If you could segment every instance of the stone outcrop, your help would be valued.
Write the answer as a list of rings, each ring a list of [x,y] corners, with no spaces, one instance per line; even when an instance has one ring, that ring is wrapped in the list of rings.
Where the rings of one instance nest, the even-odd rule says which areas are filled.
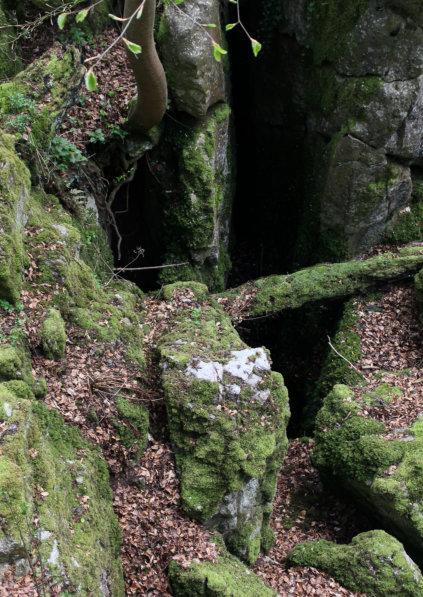
[[[181,502],[184,510],[210,528],[220,530],[230,550],[247,562],[254,563],[260,550],[269,550],[272,538],[269,522],[277,475],[286,450],[286,426],[288,418],[287,392],[280,374],[271,371],[269,356],[263,348],[248,348],[240,339],[227,316],[219,306],[208,301],[203,304],[192,303],[188,312],[181,314],[173,328],[161,337],[159,347],[170,432],[181,482]]]
[[[164,63],[171,99],[175,104],[176,109],[197,118],[205,116],[209,108],[218,102],[228,100],[228,88],[225,71],[225,61],[215,61],[213,53],[213,41],[222,46],[224,42],[220,14],[220,0],[185,0],[182,6],[170,2],[165,8],[160,25],[159,38],[159,44]],[[212,28],[205,27],[208,23],[216,26]]]
[[[423,578],[419,569],[406,552],[402,544],[393,537],[380,529],[359,534],[347,545],[340,545],[324,540],[313,541],[299,544],[288,556],[289,565],[312,566],[330,574],[335,580],[348,589],[364,593],[369,597],[386,597],[386,595],[402,597],[418,597],[423,595]]]

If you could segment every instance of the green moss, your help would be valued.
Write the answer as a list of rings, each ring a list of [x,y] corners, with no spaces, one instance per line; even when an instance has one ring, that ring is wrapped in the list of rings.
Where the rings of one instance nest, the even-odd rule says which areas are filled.
[[[193,291],[196,299],[201,300],[205,298],[209,291],[206,285],[198,282],[189,281],[185,282],[177,282],[165,286],[161,289],[161,293],[165,301],[172,299],[173,293],[175,289],[188,288]]]
[[[119,439],[127,449],[135,451],[135,458],[140,458],[146,448],[148,437],[149,415],[147,410],[143,405],[127,401],[121,397],[117,397],[115,404],[117,409],[124,421],[113,420],[113,424],[116,428]]]
[[[251,563],[256,558],[260,548],[269,544],[268,522],[270,513],[263,514],[263,506],[273,499],[278,471],[287,447],[285,431],[289,413],[287,405],[287,392],[280,374],[259,372],[264,377],[259,391],[269,390],[268,400],[264,405],[250,387],[225,373],[221,383],[228,385],[241,384],[236,395],[225,395],[223,407],[219,382],[188,375],[185,367],[201,361],[219,367],[230,359],[231,351],[242,350],[246,348],[233,328],[229,319],[218,306],[202,305],[198,319],[193,320],[188,314],[178,319],[174,329],[161,338],[160,351],[164,368],[163,385],[165,391],[170,433],[174,444],[177,467],[181,476],[181,504],[189,515],[212,525],[224,497],[233,492],[241,491],[250,479],[260,479],[258,505],[254,520],[243,520],[243,515],[238,515],[238,528],[225,537],[232,550]]]
[[[7,18],[6,14],[2,8],[0,8],[0,79],[5,79],[15,76],[22,68],[22,63],[13,46],[15,45],[16,37],[13,28]]]
[[[23,248],[22,240],[23,214],[25,204],[29,191],[30,180],[29,173],[22,161],[18,157],[14,150],[14,138],[0,131],[0,160],[3,166],[0,171],[0,192],[2,199],[0,206],[0,297],[14,303],[19,299],[22,282]]]
[[[312,24],[312,32],[313,36],[312,47],[315,65],[320,65],[326,62],[333,63],[337,61],[351,46],[354,42],[349,38],[349,34],[353,29],[359,19],[367,9],[369,4],[368,0],[358,0],[355,2],[347,5],[341,0],[315,0],[313,10],[309,13],[309,17]]]
[[[387,383],[383,383],[375,388],[371,393],[367,393],[363,394],[363,400],[365,404],[372,405],[377,405],[381,403],[389,404],[392,400],[394,396],[400,396],[404,393],[400,388],[396,386],[392,386]]]
[[[169,576],[175,597],[276,597],[276,592],[269,587],[257,576],[245,567],[245,565],[227,552],[221,540],[217,539],[220,551],[216,563],[206,562],[193,563],[185,569],[175,562],[171,562],[169,569]]]
[[[39,550],[46,568],[63,578],[63,570],[72,585],[77,586],[79,595],[101,595],[100,587],[104,574],[107,578],[113,595],[124,596],[120,556],[121,532],[112,508],[112,497],[108,479],[107,467],[99,452],[84,441],[76,428],[67,428],[57,411],[49,411],[43,404],[26,400],[12,391],[10,387],[0,384],[0,417],[10,428],[14,427],[15,431],[3,437],[0,463],[0,511],[4,533],[20,543],[21,533],[27,546],[32,546],[31,526],[26,523],[36,513],[43,535]],[[51,555],[58,552],[57,560]],[[42,496],[34,490],[45,492]]]
[[[338,545],[329,541],[322,540],[303,543],[299,544],[288,556],[288,563],[292,565],[312,566],[330,574],[335,580],[348,589],[364,593],[369,597],[384,597],[388,596],[414,597],[423,596],[423,579],[420,571],[406,553],[402,544],[382,530],[375,530],[357,535],[349,545]]]
[[[61,316],[60,312],[55,309],[50,309],[47,316],[42,325],[41,334],[41,339],[44,355],[51,360],[59,360],[64,355],[67,339],[65,327],[65,324]]]
[[[228,169],[222,165],[224,171],[216,165],[220,158],[216,153],[222,143],[222,135],[228,135],[226,128],[231,109],[225,104],[219,104],[210,109],[206,118],[189,125],[175,126],[169,134],[169,139],[177,168],[175,185],[178,190],[178,196],[167,197],[165,201],[171,203],[163,206],[165,217],[163,223],[165,252],[164,263],[189,262],[186,266],[161,270],[159,278],[159,283],[168,284],[180,280],[193,280],[207,284],[212,291],[223,288],[230,265],[227,249],[223,244],[216,246],[216,238],[226,238],[232,203],[232,184],[230,176],[231,164]],[[230,156],[230,149],[225,155]]]
[[[383,424],[371,419],[367,419],[357,414],[362,406],[355,401],[353,392],[344,385],[335,385],[333,389],[324,400],[323,406],[316,418],[315,445],[312,456],[313,463],[325,476],[339,478],[362,482],[373,479],[379,473],[402,459],[404,447],[400,441],[386,441],[378,436],[384,432],[385,428]]]

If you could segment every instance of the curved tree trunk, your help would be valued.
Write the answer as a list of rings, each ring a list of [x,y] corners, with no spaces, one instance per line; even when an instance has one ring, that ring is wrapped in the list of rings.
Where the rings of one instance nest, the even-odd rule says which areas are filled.
[[[142,53],[137,55],[127,50],[128,59],[136,79],[138,95],[136,105],[129,117],[129,124],[134,130],[145,132],[160,122],[166,110],[167,102],[167,85],[164,70],[155,48],[154,35],[154,25],[156,5],[156,0],[144,0],[144,8],[140,19],[134,18],[128,28],[126,36],[128,40],[142,46]],[[129,18],[140,5],[141,0],[125,0],[124,16]]]

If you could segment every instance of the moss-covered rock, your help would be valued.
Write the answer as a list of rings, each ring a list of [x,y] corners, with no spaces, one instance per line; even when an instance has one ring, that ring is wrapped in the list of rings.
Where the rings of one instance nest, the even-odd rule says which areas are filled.
[[[164,263],[189,262],[186,266],[161,270],[159,281],[166,284],[181,280],[193,280],[207,284],[211,290],[223,289],[230,264],[227,248],[229,237],[229,225],[233,196],[233,166],[231,156],[231,137],[230,108],[225,104],[218,104],[209,110],[206,117],[188,126],[184,124],[174,130],[171,136],[174,154],[177,161],[176,186],[178,193],[178,200],[171,198],[172,205],[166,208],[163,224],[165,247]]]
[[[393,537],[381,530],[376,530],[357,535],[349,545],[339,545],[325,540],[313,541],[299,544],[288,556],[289,565],[306,566],[312,566],[330,574],[335,580],[348,589],[364,593],[369,597],[384,597],[388,596],[409,597],[418,597],[423,596],[423,578],[419,569],[405,551],[403,545]]]
[[[70,320],[83,330],[90,332],[104,342],[122,342],[127,348],[128,357],[133,360],[142,368],[145,364],[142,349],[142,331],[139,318],[136,312],[143,299],[143,294],[128,281],[111,282],[104,287],[98,275],[83,259],[92,244],[98,240],[85,233],[84,221],[77,223],[62,208],[55,197],[38,192],[33,192],[28,208],[29,214],[28,224],[31,234],[26,239],[26,248],[31,254],[37,265],[37,283],[61,289],[53,294],[52,301],[56,309],[60,311],[65,320]],[[103,232],[98,227],[96,233],[100,239]],[[35,282],[31,281],[28,285],[32,288]],[[83,247],[88,245],[85,252]]]
[[[36,534],[44,567],[82,595],[104,595],[103,589],[105,584],[109,586],[112,595],[124,596],[122,571],[120,557],[121,531],[112,508],[112,497],[106,464],[98,451],[85,442],[77,429],[67,427],[58,413],[47,409],[43,404],[25,398],[10,385],[0,384],[0,420],[6,431],[2,437],[0,461],[0,514],[3,532],[10,546],[9,563],[22,559],[32,547],[32,522],[34,515],[39,521]]]
[[[0,192],[2,199],[0,206],[0,298],[14,303],[19,299],[22,282],[23,256],[23,246],[22,237],[25,220],[24,209],[29,196],[30,176],[28,171],[15,152],[13,137],[0,131]]]
[[[187,513],[222,533],[230,550],[248,562],[254,562],[261,548],[269,548],[269,520],[277,475],[287,447],[286,426],[289,414],[287,392],[280,374],[271,372],[269,357],[265,350],[248,348],[240,339],[223,310],[216,305],[206,304],[183,312],[172,329],[163,335],[159,343],[170,432],[175,449],[177,467],[181,478],[181,505]]]
[[[367,511],[402,541],[419,564],[422,562],[423,532],[423,469],[421,463],[423,452],[423,422],[420,417],[408,431],[403,441],[399,440],[384,439],[380,437],[384,430],[384,426],[375,420],[361,416],[358,411],[363,406],[355,400],[352,391],[345,386],[337,385],[326,398],[316,420],[315,445],[312,456],[313,463],[320,470],[323,480],[334,490],[355,500],[356,505]],[[395,466],[385,474],[391,465]]]
[[[241,294],[251,296],[250,300],[244,310],[248,315],[255,316],[269,315],[284,309],[291,309],[300,307],[308,303],[336,297],[348,297],[359,291],[369,289],[379,282],[396,278],[402,276],[406,271],[408,275],[418,271],[423,263],[423,252],[421,247],[406,247],[401,249],[396,253],[384,253],[365,260],[353,260],[341,263],[324,263],[300,270],[288,275],[274,275],[259,279],[219,294],[218,297],[233,299]]]
[[[42,325],[41,334],[41,341],[44,354],[49,360],[58,360],[64,355],[67,339],[65,327],[65,323],[63,320],[59,311],[55,309],[50,309]]]
[[[374,420],[365,418],[358,414],[361,408],[361,404],[355,401],[353,392],[346,386],[340,384],[335,386],[325,399],[323,406],[316,417],[315,446],[313,453],[313,463],[326,476],[331,475],[362,483],[373,480],[377,474],[382,472],[401,459],[403,452],[402,444],[398,441],[389,442],[379,437],[384,431],[384,425]]]
[[[2,344],[0,347],[0,382],[14,380],[23,381],[32,387],[34,382],[31,373],[31,365],[29,356],[23,346],[8,344]]]
[[[221,540],[217,539],[220,550],[216,563],[208,562],[201,562],[193,563],[186,569],[174,561],[169,565],[169,576],[175,597],[276,597],[276,592],[269,587],[256,575],[247,569],[245,565],[227,552]]]
[[[16,139],[20,141],[20,151],[22,155],[30,164],[35,178],[37,178],[36,171],[42,176],[45,163],[52,162],[58,157],[50,155],[50,145],[66,109],[71,106],[76,97],[77,90],[81,83],[85,70],[82,64],[80,51],[71,46],[64,51],[60,45],[56,45],[13,79],[0,85],[0,124],[6,131],[15,135]],[[44,159],[38,161],[41,154]]]

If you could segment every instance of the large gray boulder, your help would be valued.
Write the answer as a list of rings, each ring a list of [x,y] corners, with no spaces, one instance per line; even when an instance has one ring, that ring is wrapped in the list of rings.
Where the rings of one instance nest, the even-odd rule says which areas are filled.
[[[158,41],[167,77],[170,94],[178,110],[183,111],[197,118],[205,115],[211,106],[219,101],[228,101],[228,88],[224,68],[225,60],[218,62],[214,59],[212,39],[222,47],[225,43],[221,29],[220,10],[220,0],[185,0],[181,6],[171,2],[166,6],[162,19]],[[201,25],[214,24],[215,28],[209,28]]]

